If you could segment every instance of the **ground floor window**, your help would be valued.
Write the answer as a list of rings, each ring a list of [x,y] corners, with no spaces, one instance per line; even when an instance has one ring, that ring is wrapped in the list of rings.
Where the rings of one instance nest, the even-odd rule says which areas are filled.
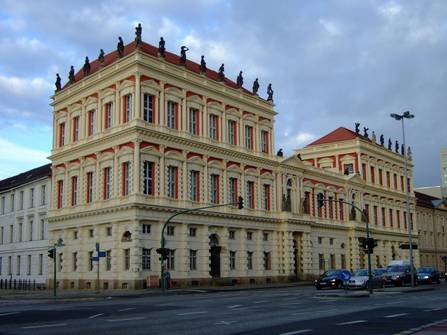
[[[253,268],[253,252],[248,251],[247,254],[247,268],[248,270],[252,270]]]
[[[151,249],[142,248],[142,266],[143,270],[150,270],[151,268]]]
[[[175,268],[175,250],[170,249],[167,256],[167,269],[170,270],[174,270]]]
[[[190,270],[197,270],[197,250],[190,250],[190,256],[189,254],[190,264]]]
[[[270,252],[264,252],[264,269],[267,270],[271,270],[271,256]]]
[[[325,269],[325,263],[324,254],[319,254],[319,269],[320,271],[324,271]]]
[[[230,267],[230,270],[235,270],[236,266],[236,252],[234,251],[230,251],[230,265],[229,263]]]

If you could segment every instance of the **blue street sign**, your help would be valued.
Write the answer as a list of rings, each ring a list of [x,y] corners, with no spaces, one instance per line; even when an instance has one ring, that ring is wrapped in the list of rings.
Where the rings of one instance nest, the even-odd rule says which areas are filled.
[[[98,253],[98,257],[106,257],[106,252],[104,251],[99,251]]]
[[[92,261],[99,261],[99,257],[93,256],[92,259]]]
[[[341,272],[341,276],[344,281],[348,281],[351,277],[351,273],[349,271],[345,270]]]

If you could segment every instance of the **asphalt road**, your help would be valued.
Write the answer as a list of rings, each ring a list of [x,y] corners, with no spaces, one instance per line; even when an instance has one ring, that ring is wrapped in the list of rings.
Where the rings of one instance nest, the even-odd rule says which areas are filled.
[[[382,292],[366,298],[319,297],[313,287],[302,287],[206,293],[200,292],[177,295],[103,299],[94,301],[86,300],[73,302],[51,301],[0,300],[0,334],[108,334],[257,334],[279,334],[283,335],[306,334],[409,334],[413,333],[422,334],[421,329],[435,327],[434,322],[447,323],[447,285],[443,283],[432,291],[412,293],[400,293]]]

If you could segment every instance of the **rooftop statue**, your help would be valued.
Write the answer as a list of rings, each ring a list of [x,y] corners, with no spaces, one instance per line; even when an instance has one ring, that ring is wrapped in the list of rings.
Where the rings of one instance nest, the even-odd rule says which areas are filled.
[[[85,59],[84,67],[83,65],[83,70],[84,76],[86,76],[90,74],[91,67],[90,66],[89,59],[87,56]]]
[[[384,136],[382,133],[380,136],[380,145],[383,146],[384,146]]]
[[[367,138],[369,138],[369,136],[368,132],[369,128],[365,127],[363,127],[364,132],[363,136]]]
[[[298,152],[297,157],[301,162],[302,160],[302,158],[300,153],[299,154]]]
[[[267,101],[269,101],[273,102],[273,96],[274,92],[272,88],[272,84],[270,82],[267,88],[267,92],[268,98],[267,96]]]
[[[159,56],[164,57],[165,57],[165,53],[166,49],[165,48],[165,39],[164,41],[163,37],[160,37],[159,45],[158,50],[158,52]]]
[[[372,135],[372,140],[375,144],[376,143],[376,139],[377,140],[375,132],[373,130]]]
[[[142,40],[142,27],[140,22],[136,28],[135,26],[135,39],[136,47],[137,47],[141,46]]]
[[[238,88],[242,88],[243,84],[243,78],[242,73],[243,73],[241,70],[237,78],[237,86]]]
[[[99,52],[98,61],[102,64],[100,65],[104,65],[105,58],[105,54],[103,49],[100,49],[100,54]]]
[[[277,156],[279,157],[283,157],[283,150],[281,147],[277,152]]]
[[[257,95],[257,93],[259,89],[259,85],[258,78],[256,78],[253,84],[252,93],[255,95]]]
[[[360,130],[359,128],[360,124],[361,123],[355,123],[355,130],[356,134],[359,134]]]
[[[117,45],[117,51],[120,58],[123,57],[124,53],[124,43],[121,37],[118,37],[119,41]]]
[[[410,159],[411,161],[412,157],[412,153],[410,145],[407,150],[407,155],[408,159]]]
[[[58,73],[56,75],[56,83],[55,81],[56,91],[62,90],[61,89],[61,79]]]
[[[206,67],[206,63],[204,59],[204,55],[202,55],[201,58],[200,67],[201,73],[205,73],[207,69]]]
[[[401,146],[401,154],[404,155],[405,155],[405,149],[403,143]]]
[[[395,152],[398,153],[399,153],[399,144],[397,140],[395,142]]]
[[[219,69],[218,73],[219,75],[219,79],[220,81],[224,81],[225,79],[224,69],[224,65],[223,62]]]
[[[180,63],[182,64],[186,64],[186,53],[189,49],[189,48],[185,46],[181,46],[181,48],[180,55],[181,55],[180,59]]]
[[[388,141],[388,150],[392,150],[392,142],[390,138]]]
[[[69,78],[69,83],[74,83],[75,81],[75,71],[73,65],[70,68],[69,75],[68,80]]]

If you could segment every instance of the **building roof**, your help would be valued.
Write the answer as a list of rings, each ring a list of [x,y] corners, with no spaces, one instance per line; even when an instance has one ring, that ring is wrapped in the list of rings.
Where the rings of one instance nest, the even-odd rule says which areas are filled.
[[[183,66],[188,70],[198,74],[201,74],[200,65],[188,59],[184,65],[180,63],[180,56],[167,51],[166,50],[164,60],[175,65]],[[111,64],[118,60],[120,58],[117,50],[109,53],[104,56],[104,65],[102,66],[98,59],[90,62],[90,75]],[[141,51],[151,56],[158,57],[158,48],[143,41],[140,46]],[[211,69],[207,68],[205,75],[209,79],[220,82],[218,72]],[[136,42],[128,43],[124,48],[123,57],[127,56],[136,50]],[[224,83],[231,88],[238,89],[237,83],[225,77]],[[84,78],[84,72],[82,67],[75,75],[75,82],[78,82]],[[242,87],[243,92],[253,96],[252,92]],[[63,86],[62,90],[69,86],[69,81]]]
[[[41,166],[17,175],[10,177],[6,179],[0,180],[0,192],[1,192],[15,188],[19,186],[44,177],[51,176],[51,164],[47,164],[42,166]]]
[[[427,194],[416,191],[414,191],[414,192],[416,199],[416,205],[419,206],[429,208],[435,208],[433,201],[437,201],[442,199],[439,199],[439,198],[431,196]]]
[[[369,139],[348,129],[344,127],[340,127],[326,135],[307,145],[307,146],[311,146],[324,144],[355,139],[357,138],[361,138],[369,141]]]

